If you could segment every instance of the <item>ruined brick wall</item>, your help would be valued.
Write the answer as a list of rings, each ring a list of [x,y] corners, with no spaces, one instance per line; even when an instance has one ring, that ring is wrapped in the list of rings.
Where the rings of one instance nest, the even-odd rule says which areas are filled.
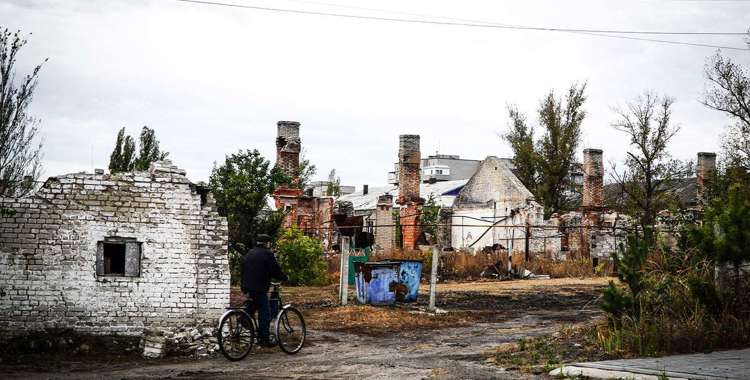
[[[596,149],[585,149],[583,153],[584,157],[583,169],[584,173],[584,180],[582,202],[583,208],[601,208],[603,205],[603,176],[604,172],[603,161],[603,154],[602,150]]]
[[[334,197],[301,197],[294,208],[294,214],[296,217],[294,224],[304,231],[306,235],[315,237],[323,241],[326,246],[332,241],[333,235],[333,228],[332,224],[334,201]]]
[[[562,245],[559,258],[611,258],[617,251],[620,244],[626,241],[627,231],[632,225],[632,219],[628,216],[611,211],[588,211],[582,212],[574,211],[562,215],[556,218],[559,227],[559,231],[562,241]]]
[[[375,236],[375,246],[380,249],[387,251],[393,250],[395,236],[394,232],[392,208],[393,202],[393,196],[389,194],[379,195],[375,215],[376,220],[375,223],[376,227],[374,232]]]
[[[277,138],[276,142],[277,152],[276,167],[282,170],[285,174],[293,179],[295,184],[299,179],[299,158],[301,150],[301,140],[299,134],[300,123],[295,121],[277,121]]]
[[[402,236],[402,248],[405,250],[413,250],[417,248],[417,243],[421,233],[420,221],[421,209],[419,204],[411,202],[399,209],[400,220]]]
[[[72,174],[49,178],[36,195],[21,199],[0,199],[0,207],[11,211],[0,216],[0,336],[18,335],[27,331],[54,328],[72,329],[80,333],[140,335],[145,328],[166,328],[199,323],[204,320],[211,326],[229,303],[230,278],[227,251],[228,228],[226,219],[217,214],[211,195],[190,183],[181,170],[166,162],[153,164],[149,172],[110,174]],[[109,275],[101,273],[99,243],[111,238],[131,239],[140,245],[135,276]]]

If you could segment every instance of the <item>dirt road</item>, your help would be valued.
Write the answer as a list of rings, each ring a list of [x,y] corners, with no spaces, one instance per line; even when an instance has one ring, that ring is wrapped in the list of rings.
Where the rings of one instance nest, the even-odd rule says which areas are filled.
[[[447,318],[442,322],[458,321],[457,326],[445,325],[436,329],[407,325],[388,331],[368,329],[365,325],[335,327],[335,321],[310,324],[314,327],[309,333],[309,343],[299,355],[289,356],[276,349],[256,351],[243,361],[232,363],[220,357],[197,360],[180,359],[100,365],[72,365],[53,371],[26,368],[0,367],[10,379],[143,379],[166,378],[181,379],[200,378],[217,379],[250,378],[287,379],[371,378],[375,379],[414,378],[482,378],[512,379],[535,378],[515,371],[508,371],[485,361],[485,352],[502,343],[555,332],[562,325],[589,321],[601,315],[592,303],[604,281],[577,281],[552,282],[537,281],[518,284],[506,283],[458,284],[442,287],[441,307],[462,317],[457,319]],[[410,309],[398,310],[405,315],[422,316],[418,305]],[[466,324],[466,315],[476,314],[477,320]],[[312,310],[310,315],[321,317],[325,312]]]

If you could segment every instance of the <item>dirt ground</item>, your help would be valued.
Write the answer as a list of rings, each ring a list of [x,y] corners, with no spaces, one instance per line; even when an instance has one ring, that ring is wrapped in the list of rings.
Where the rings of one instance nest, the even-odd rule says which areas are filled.
[[[100,378],[139,379],[169,378],[178,379],[205,378],[287,378],[304,379],[359,378],[389,379],[398,378],[493,378],[502,379],[547,378],[544,374],[529,374],[518,372],[516,368],[503,368],[496,364],[492,354],[499,346],[525,339],[552,334],[560,330],[601,318],[597,304],[598,296],[609,279],[603,278],[458,283],[438,284],[437,306],[445,312],[434,314],[425,312],[427,287],[422,287],[419,302],[391,307],[373,307],[354,304],[346,307],[335,307],[336,287],[288,287],[283,289],[284,301],[293,303],[302,309],[308,324],[308,343],[298,355],[289,356],[276,349],[255,350],[248,358],[239,362],[228,362],[222,357],[199,359],[181,358],[147,361],[135,355],[120,357],[116,360],[98,361],[96,356],[78,356],[28,357],[20,362],[0,362],[0,373],[2,378],[35,379],[96,379]],[[232,302],[237,302],[239,297],[235,289]]]

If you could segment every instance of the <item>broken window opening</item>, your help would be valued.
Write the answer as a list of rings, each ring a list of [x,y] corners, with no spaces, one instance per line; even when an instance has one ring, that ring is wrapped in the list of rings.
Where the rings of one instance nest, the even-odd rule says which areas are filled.
[[[132,238],[109,237],[104,240],[97,243],[96,262],[96,272],[97,276],[112,276],[139,277],[141,270],[141,257],[142,243],[138,242]]]
[[[125,243],[112,243],[104,242],[103,247],[104,271],[104,275],[118,275],[125,276]]]

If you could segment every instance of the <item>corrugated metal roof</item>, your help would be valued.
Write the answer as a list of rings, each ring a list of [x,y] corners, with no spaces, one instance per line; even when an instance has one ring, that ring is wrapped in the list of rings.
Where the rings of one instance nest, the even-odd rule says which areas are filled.
[[[398,187],[394,186],[388,186],[376,187],[370,186],[368,194],[363,195],[361,191],[339,197],[337,201],[351,201],[356,211],[376,209],[378,196],[388,193],[393,196],[395,207],[395,201],[398,197]],[[462,187],[469,181],[465,179],[463,180],[446,181],[431,183],[421,183],[420,190],[421,197],[427,199],[432,195],[435,199],[438,205],[445,207],[451,207],[456,195],[443,195]]]

